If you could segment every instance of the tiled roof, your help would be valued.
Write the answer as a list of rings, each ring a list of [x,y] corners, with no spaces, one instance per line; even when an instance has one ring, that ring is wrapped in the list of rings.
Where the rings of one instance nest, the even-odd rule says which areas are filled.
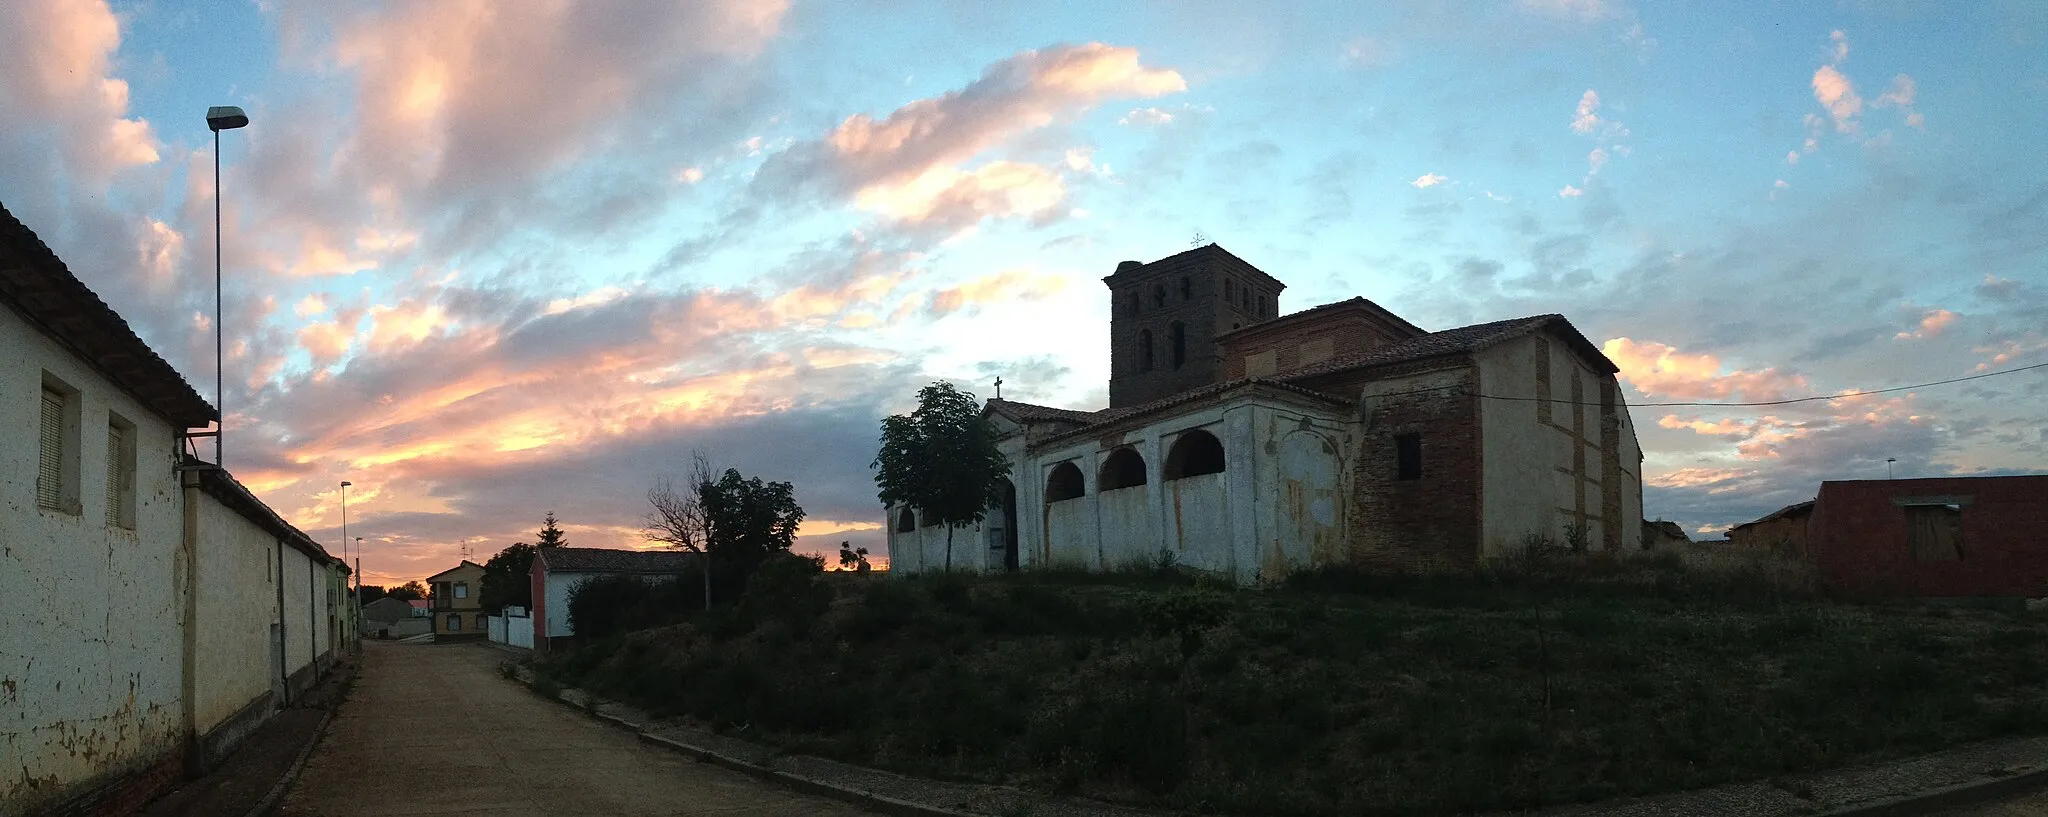
[[[201,489],[227,507],[315,561],[324,564],[344,563],[333,557],[317,542],[284,519],[260,500],[228,472],[186,454],[183,460],[186,467],[199,475]]]
[[[652,550],[636,551],[588,548],[550,547],[539,552],[549,571],[639,573],[671,573],[681,571],[696,558],[693,553],[671,550]]]
[[[1776,520],[1790,516],[1802,514],[1810,512],[1815,504],[1815,500],[1808,500],[1797,503],[1793,503],[1756,520],[1735,525],[1731,530],[1740,529],[1759,524]]]
[[[986,409],[1000,411],[1022,422],[1047,421],[1057,421],[1086,423],[1094,421],[1101,412],[1091,412],[1042,406],[997,398],[992,398],[986,401]]]
[[[456,566],[440,572],[428,577],[426,580],[429,584],[441,577],[462,569],[465,567],[475,568],[480,570],[487,569],[482,565],[478,564],[470,560],[464,559]]]
[[[1326,304],[1251,324],[1219,334],[1218,338],[1256,334],[1261,332],[1319,318],[1339,311],[1356,309],[1382,318],[1417,335],[1425,334],[1425,331],[1390,311],[1363,297],[1355,297],[1348,299]]]
[[[1207,244],[1158,260],[1126,268],[1120,267],[1117,272],[1105,277],[1104,282],[1127,275],[1135,277],[1150,277],[1156,275],[1169,275],[1198,268],[1219,265],[1237,272],[1261,279],[1273,285],[1276,290],[1285,289],[1285,284],[1216,244]]]
[[[1249,377],[1190,389],[1164,398],[1133,406],[1108,409],[1094,413],[1092,422],[1082,427],[1050,436],[1032,444],[1034,448],[1053,441],[1086,434],[1102,426],[1139,416],[1156,412],[1178,405],[1246,387],[1263,387],[1297,394],[1335,405],[1350,405],[1348,401],[1343,398],[1265,377]]]
[[[217,411],[168,363],[137,336],[126,321],[70,272],[62,260],[13,214],[0,205],[0,302],[6,303],[71,352],[91,364],[149,408],[184,428],[204,427],[217,418]]]
[[[1564,321],[1561,315],[1549,314],[1473,325],[1426,334],[1363,352],[1341,355],[1313,364],[1277,374],[1279,380],[1298,381],[1354,370],[1389,365],[1478,350],[1533,331],[1553,321]]]

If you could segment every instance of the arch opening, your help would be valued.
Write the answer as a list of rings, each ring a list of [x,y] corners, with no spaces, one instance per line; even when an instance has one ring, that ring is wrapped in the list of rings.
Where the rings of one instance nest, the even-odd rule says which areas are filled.
[[[1082,497],[1085,493],[1084,479],[1081,471],[1073,462],[1069,461],[1055,466],[1048,475],[1045,492],[1045,500],[1048,504]]]
[[[1141,455],[1131,447],[1122,447],[1115,450],[1103,461],[1098,478],[1098,491],[1104,491],[1141,486],[1147,483],[1146,465]]]
[[[1163,475],[1166,480],[1173,480],[1223,472],[1226,466],[1225,453],[1220,441],[1206,430],[1196,429],[1179,434],[1171,447],[1164,464]]]

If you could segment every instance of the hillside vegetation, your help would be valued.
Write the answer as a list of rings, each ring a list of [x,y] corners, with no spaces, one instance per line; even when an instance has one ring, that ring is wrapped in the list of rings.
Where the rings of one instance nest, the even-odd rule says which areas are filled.
[[[1221,813],[1275,815],[1446,814],[1582,801],[1785,775],[2014,733],[2048,731],[2048,659],[2041,650],[2048,623],[2024,612],[1824,602],[1752,573],[1706,573],[1669,558],[1643,564],[1527,564],[1468,577],[1374,577],[1333,571],[1296,576],[1283,590],[1256,592],[1210,587],[1166,569],[1109,575],[1027,573],[992,577],[825,577],[788,570],[766,571],[738,606],[601,640],[540,665],[546,676],[668,715],[780,743],[785,748],[924,776],[997,782],[1137,804]]]

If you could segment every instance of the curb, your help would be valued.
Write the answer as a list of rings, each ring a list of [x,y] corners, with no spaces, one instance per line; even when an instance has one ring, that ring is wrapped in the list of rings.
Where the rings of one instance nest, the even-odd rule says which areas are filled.
[[[1822,813],[1815,817],[1905,817],[1976,804],[2001,797],[2030,791],[2048,786],[2048,766],[1986,780],[1965,782]]]
[[[310,755],[324,739],[326,731],[345,699],[338,701],[325,711],[312,736],[300,750],[289,767],[259,802],[243,815],[243,817],[265,817],[276,809],[286,791],[295,783]],[[352,682],[359,667],[351,667],[348,681]]]
[[[852,804],[895,817],[989,817],[983,814],[919,803],[842,786],[733,757],[714,750],[646,731],[643,725],[617,716],[593,712],[566,700],[566,696],[554,698],[556,702],[631,732],[642,742],[684,754],[697,761],[709,763],[783,785],[787,788]],[[1827,811],[1799,812],[1807,817],[1914,817],[1936,811],[1967,806],[2048,787],[2048,766],[2000,776],[1983,773],[1989,779],[1968,781]],[[536,676],[525,670],[512,680],[532,690]],[[576,690],[588,698],[595,698],[585,691]],[[287,778],[296,774],[296,765]],[[254,812],[247,817],[262,817]]]

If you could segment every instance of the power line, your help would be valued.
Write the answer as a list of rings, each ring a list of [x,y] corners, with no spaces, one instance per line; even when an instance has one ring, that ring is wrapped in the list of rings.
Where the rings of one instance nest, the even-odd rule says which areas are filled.
[[[1628,403],[1628,407],[1757,407],[1787,405],[1807,402],[1840,400],[1893,392],[1919,389],[2016,373],[2037,369],[2048,368],[2048,362],[2010,369],[1911,385],[1831,395],[1821,395],[1770,401],[1732,402],[1660,402]],[[1472,396],[1485,399],[1532,402],[1548,402],[1564,405],[1606,405],[1601,402],[1485,394],[1473,392],[1465,392]],[[1365,395],[1369,398],[1393,397],[1453,390],[1462,390],[1462,386],[1438,386],[1399,392]]]

